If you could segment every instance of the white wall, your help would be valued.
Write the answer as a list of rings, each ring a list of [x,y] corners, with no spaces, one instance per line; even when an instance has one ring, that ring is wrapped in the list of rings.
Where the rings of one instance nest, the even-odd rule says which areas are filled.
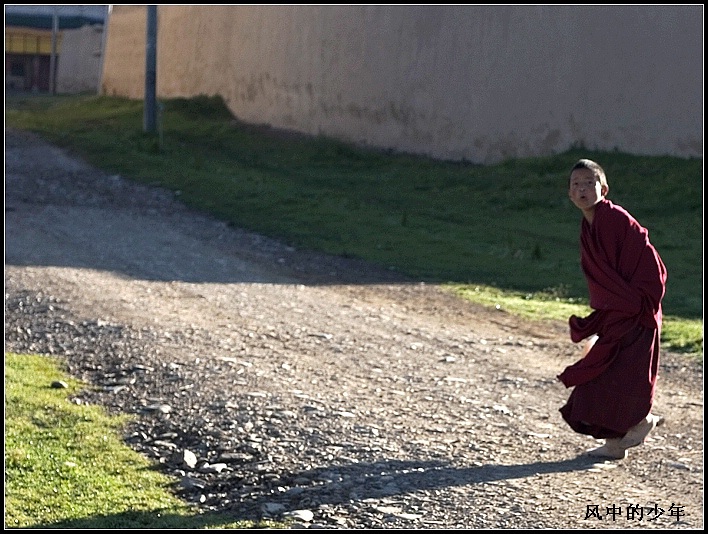
[[[102,50],[103,25],[87,25],[73,30],[63,30],[61,52],[58,59],[57,70],[57,93],[75,93],[90,92],[97,93],[100,85],[101,58]]]
[[[493,163],[507,158],[555,154],[574,146],[639,154],[703,157],[703,6],[621,5],[617,6],[361,5],[160,5],[158,9],[157,88],[159,98],[222,95],[232,112],[241,120],[338,138],[350,142],[449,159]],[[145,74],[146,6],[114,6],[110,16],[101,92],[142,100]]]

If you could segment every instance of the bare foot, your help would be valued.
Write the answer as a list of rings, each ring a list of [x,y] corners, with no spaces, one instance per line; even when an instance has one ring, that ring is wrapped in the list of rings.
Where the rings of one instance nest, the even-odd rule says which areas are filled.
[[[621,444],[621,439],[607,439],[604,445],[595,449],[590,450],[585,453],[588,456],[600,458],[621,460],[627,458],[627,450]]]
[[[630,448],[642,444],[648,435],[656,426],[660,426],[664,421],[663,417],[657,416],[650,413],[645,419],[630,429],[620,441],[620,445],[624,448]]]

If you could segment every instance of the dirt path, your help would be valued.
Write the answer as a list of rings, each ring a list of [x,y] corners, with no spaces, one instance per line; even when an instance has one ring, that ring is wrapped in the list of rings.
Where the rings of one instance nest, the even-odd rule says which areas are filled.
[[[463,302],[438,289],[359,262],[306,253],[191,212],[162,191],[140,187],[90,167],[27,133],[6,130],[5,304],[6,350],[44,352],[65,358],[72,373],[101,387],[80,399],[136,415],[125,441],[162,464],[178,481],[176,492],[207,510],[237,517],[295,517],[301,526],[327,528],[542,528],[703,529],[703,368],[676,354],[664,353],[655,410],[668,420],[624,461],[592,463],[577,457],[597,441],[571,432],[557,413],[569,393],[554,377],[579,355],[563,324],[534,324]],[[184,450],[195,452],[196,465],[186,460]],[[613,521],[607,510],[620,508]]]

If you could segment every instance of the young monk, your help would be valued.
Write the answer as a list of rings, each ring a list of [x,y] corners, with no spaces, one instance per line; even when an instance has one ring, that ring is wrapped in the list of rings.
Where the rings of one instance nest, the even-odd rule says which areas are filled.
[[[659,365],[660,336],[662,321],[662,305],[667,277],[665,265],[649,239],[647,231],[624,209],[606,198],[609,188],[604,169],[593,161],[581,158],[572,168],[569,183],[569,198],[582,213],[580,238],[581,266],[589,288],[590,306],[593,311],[586,317],[571,316],[569,320],[571,339],[576,343],[587,339],[586,352],[580,360],[566,368],[557,378],[567,387],[574,387],[567,402],[560,410],[562,417],[575,432],[606,440],[604,445],[587,453],[592,456],[613,459],[627,458],[627,449],[642,444],[647,435],[664,419],[651,414]]]

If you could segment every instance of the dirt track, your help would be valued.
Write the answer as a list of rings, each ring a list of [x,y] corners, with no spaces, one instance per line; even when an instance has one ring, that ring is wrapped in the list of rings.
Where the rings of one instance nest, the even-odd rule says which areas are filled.
[[[302,252],[189,211],[166,192],[141,187],[98,171],[29,134],[6,130],[5,303],[6,351],[51,353],[66,360],[72,373],[101,387],[80,399],[137,416],[125,436],[131,446],[160,462],[177,480],[175,491],[209,511],[225,512],[236,518],[295,517],[301,526],[325,528],[540,528],[703,529],[703,369],[679,355],[664,352],[655,410],[668,420],[624,461],[592,463],[578,456],[597,441],[571,432],[557,413],[569,393],[554,377],[579,355],[563,324],[536,324],[463,302],[439,290],[363,263]],[[196,466],[185,460],[185,449],[196,454]],[[612,506],[622,507],[614,520],[606,512]]]

